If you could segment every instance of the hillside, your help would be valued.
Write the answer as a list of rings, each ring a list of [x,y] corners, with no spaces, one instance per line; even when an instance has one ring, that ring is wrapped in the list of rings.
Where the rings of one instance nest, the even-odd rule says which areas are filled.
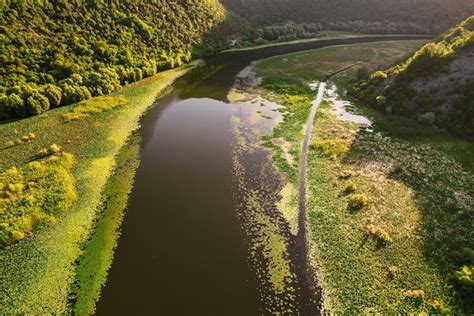
[[[43,1],[23,1],[11,0],[2,5],[0,11],[0,41],[2,48],[0,59],[2,66],[0,72],[0,118],[21,117],[39,114],[53,107],[74,103],[92,96],[106,94],[127,83],[134,82],[154,74],[159,70],[172,68],[190,60],[193,47],[202,42],[203,36],[225,19],[225,10],[217,0],[157,1],[108,0],[100,1],[85,0]]]
[[[328,28],[349,31],[362,31],[366,32],[386,30],[407,33],[438,33],[444,30],[474,13],[474,2],[467,0],[403,0],[397,1],[385,0],[246,0],[222,0],[221,2],[228,8],[257,25],[264,26],[271,24],[279,24],[291,21],[298,23],[322,23]]]
[[[434,124],[447,129],[453,133],[473,138],[474,132],[474,15],[454,28],[449,30],[433,42],[427,44],[402,63],[386,70],[373,73],[368,79],[354,87],[350,93],[376,108],[384,112],[413,117],[423,123],[430,125]]]

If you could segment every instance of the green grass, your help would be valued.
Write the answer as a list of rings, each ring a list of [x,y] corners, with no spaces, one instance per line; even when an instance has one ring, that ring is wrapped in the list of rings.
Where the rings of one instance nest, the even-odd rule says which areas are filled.
[[[278,41],[270,42],[265,44],[249,46],[248,47],[229,49],[222,52],[233,52],[246,51],[263,48],[273,47],[278,46],[295,44],[307,42],[312,42],[316,41],[333,39],[348,38],[359,37],[376,36],[378,37],[383,36],[387,36],[383,34],[373,34],[369,35],[365,34],[360,34],[348,32],[329,31],[316,37],[305,39],[300,39],[289,41]],[[393,37],[393,34],[388,35]]]
[[[111,96],[123,95],[128,102],[124,105],[77,120],[66,121],[63,116],[72,110],[74,106],[58,108],[41,115],[0,125],[0,134],[9,140],[33,133],[36,139],[0,149],[0,173],[14,166],[22,166],[35,157],[41,149],[48,148],[54,143],[62,147],[64,151],[73,154],[76,160],[72,170],[72,174],[76,183],[77,201],[67,212],[60,216],[55,224],[44,226],[33,235],[12,246],[0,251],[0,270],[2,274],[0,298],[3,312],[35,314],[40,313],[62,313],[69,310],[68,299],[76,271],[74,263],[82,253],[84,245],[92,230],[103,199],[101,192],[116,165],[116,157],[131,133],[139,127],[139,118],[155,99],[168,85],[187,71],[186,67],[167,71],[124,88]],[[83,294],[87,288],[82,288]]]
[[[312,136],[313,146],[309,152],[307,182],[308,206],[307,211],[312,263],[318,268],[318,278],[324,292],[324,308],[332,312],[370,313],[375,312],[471,312],[468,303],[463,303],[458,286],[450,282],[454,274],[466,262],[461,255],[462,248],[474,245],[472,209],[474,194],[474,162],[472,158],[474,144],[448,135],[432,127],[423,126],[412,120],[395,116],[386,116],[360,105],[355,109],[372,119],[375,132],[371,133],[360,132],[354,124],[342,121],[331,114],[329,105],[323,103],[317,113]],[[263,143],[275,150],[274,160],[293,186],[297,185],[298,165],[290,166],[284,158],[282,150],[271,142],[271,138],[282,138],[289,143],[295,158],[299,158],[299,151],[310,103],[307,83],[326,74],[367,58],[366,67],[376,69],[382,64],[390,65],[402,58],[422,42],[406,41],[342,46],[275,57],[259,62],[256,67],[258,74],[264,77],[262,86],[271,92],[273,98],[286,106],[285,119]],[[352,69],[335,76],[334,80],[341,88],[354,78],[357,69]],[[288,103],[288,97],[303,97],[300,102]],[[350,204],[357,202],[357,211]]]
[[[122,95],[111,97],[112,96],[97,97],[87,100],[81,102],[77,104],[72,107],[71,111],[64,114],[64,118],[67,120],[76,120],[88,117],[92,115],[108,111],[115,108],[123,105],[127,103],[127,99]]]
[[[387,131],[381,137],[376,128],[374,133],[353,135],[350,151],[340,160],[324,159],[315,151],[311,151],[309,157],[308,180],[309,203],[308,214],[313,248],[313,260],[320,270],[321,281],[327,298],[326,305],[331,311],[374,312],[436,312],[434,301],[441,302],[453,311],[460,312],[462,306],[449,282],[452,275],[460,263],[453,259],[463,248],[472,245],[474,241],[472,216],[468,215],[474,192],[473,170],[466,168],[441,146],[439,140],[462,142],[437,131],[431,131],[433,137],[418,138],[414,141],[393,136]],[[368,205],[354,213],[341,194],[346,190],[347,181],[337,176],[343,170],[351,170],[351,179],[357,187],[356,193],[368,196]],[[325,138],[339,121],[323,109],[315,123],[314,138]],[[388,266],[399,266],[400,272],[395,280],[387,278]],[[406,297],[405,291],[423,290],[423,298]],[[463,141],[463,152],[473,152],[474,144]],[[346,131],[356,131],[348,125],[345,125]],[[420,132],[426,128],[421,125],[417,125]],[[353,286],[353,281],[358,283],[357,290]]]
[[[264,78],[263,83],[264,88],[275,84],[279,88],[290,85],[298,92],[298,90],[308,91],[307,83],[316,80],[320,80],[326,75],[352,65],[361,61],[367,61],[362,66],[372,69],[376,69],[384,65],[390,65],[406,56],[427,41],[420,40],[411,40],[409,41],[394,41],[329,47],[325,48],[277,56],[269,58],[258,63],[255,68],[257,75]],[[336,78],[337,82],[343,83],[353,78],[358,68],[356,67],[340,73]]]
[[[74,290],[74,298],[73,313],[79,315],[92,315],[95,311],[95,306],[100,296],[100,292],[107,279],[107,274],[113,260],[114,253],[120,233],[120,228],[124,215],[124,211],[127,205],[129,195],[132,189],[134,180],[135,172],[139,165],[140,141],[140,135],[132,135],[126,146],[122,147],[117,157],[115,170],[102,190],[103,200],[94,230],[90,238],[87,242],[76,269],[76,280],[73,286]]]

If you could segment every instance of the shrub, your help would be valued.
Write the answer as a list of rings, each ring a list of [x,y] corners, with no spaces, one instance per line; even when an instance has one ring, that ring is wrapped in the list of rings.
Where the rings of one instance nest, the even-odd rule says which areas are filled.
[[[393,242],[392,241],[392,239],[386,230],[378,226],[372,224],[368,224],[366,227],[365,232],[369,237],[372,237],[376,239],[380,242],[385,244]]]
[[[441,313],[444,314],[448,314],[452,313],[452,309],[448,306],[441,300],[434,300],[432,304],[433,308],[437,310]]]
[[[349,180],[348,182],[347,180],[345,191],[343,192],[348,193],[353,193],[357,190],[357,186],[356,185],[353,181]]]
[[[364,194],[355,194],[351,196],[350,196],[348,200],[348,205],[350,209],[355,210],[359,210],[367,206],[368,204],[368,197]]]
[[[91,98],[91,93],[86,87],[66,84],[62,84],[61,88],[62,90],[62,97],[65,105],[76,103]]]
[[[412,298],[424,298],[425,294],[426,293],[422,290],[408,290],[404,293],[405,297]]]
[[[24,100],[18,95],[14,93],[6,97],[4,104],[5,112],[6,112],[11,116],[15,116],[24,117],[28,114],[27,113]]]
[[[28,114],[33,115],[38,115],[48,110],[50,106],[49,100],[43,95],[37,92],[34,93],[34,94],[27,99],[27,108]]]
[[[388,78],[388,75],[383,71],[376,71],[376,72],[372,74],[370,78],[371,80],[380,81],[384,80]]]
[[[60,106],[62,97],[62,92],[60,88],[54,85],[48,85],[44,90],[44,94],[48,99],[52,108],[54,108]]]
[[[365,80],[369,78],[369,71],[366,67],[362,67],[357,70],[357,74],[356,75],[358,80]]]
[[[59,145],[55,144],[53,144],[48,148],[41,149],[38,153],[38,156],[43,157],[59,153],[62,149]]]
[[[429,112],[419,115],[418,119],[417,119],[420,124],[426,125],[430,126],[434,124],[436,117],[436,116],[434,112]]]
[[[464,265],[458,270],[454,273],[455,280],[460,284],[472,290],[474,290],[474,265]]]
[[[13,147],[15,145],[14,141],[10,141],[12,140],[6,142],[6,147]]]

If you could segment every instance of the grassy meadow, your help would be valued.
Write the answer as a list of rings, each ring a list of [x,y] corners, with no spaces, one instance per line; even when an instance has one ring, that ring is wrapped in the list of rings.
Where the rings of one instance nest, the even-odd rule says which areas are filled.
[[[360,313],[389,312],[472,313],[468,291],[456,281],[455,272],[472,260],[466,253],[474,243],[472,209],[474,194],[474,165],[471,157],[474,152],[474,144],[451,136],[434,127],[427,127],[409,119],[390,115],[383,115],[360,104],[356,105],[353,110],[363,114],[373,122],[373,132],[362,131],[354,123],[343,121],[334,115],[330,103],[326,102],[320,106],[315,120],[308,159],[307,188],[307,226],[310,238],[311,260],[318,271],[318,278],[324,292],[324,307],[327,311]],[[297,187],[299,165],[285,158],[282,148],[275,145],[271,139],[283,139],[289,146],[289,153],[298,161],[304,126],[314,94],[309,88],[309,82],[323,78],[327,74],[364,60],[363,66],[372,70],[395,63],[421,45],[421,41],[400,41],[335,47],[275,57],[259,62],[256,66],[257,74],[263,77],[262,87],[268,90],[269,96],[286,106],[285,120],[263,142],[275,151],[274,159],[279,168],[287,175],[288,185]],[[342,89],[357,73],[356,67],[336,76],[332,80]]]
[[[76,197],[71,207],[64,208],[53,224],[45,222],[37,226],[22,240],[0,250],[0,268],[2,272],[0,300],[3,312],[33,314],[74,312],[93,313],[94,304],[112,259],[118,229],[136,165],[137,145],[132,146],[131,152],[121,152],[131,135],[139,126],[139,118],[161,92],[191,67],[187,66],[164,72],[131,85],[123,87],[121,91],[77,104],[52,110],[42,115],[0,124],[1,141],[5,143],[0,146],[0,173],[4,173],[14,167],[22,170],[38,158],[38,153],[47,154],[43,150],[56,146],[73,157],[75,161],[70,170]],[[110,195],[120,195],[113,206],[106,198]],[[96,247],[99,238],[110,238],[103,247]],[[35,135],[33,139],[21,139],[26,135]],[[96,261],[98,257],[105,258],[100,262]]]

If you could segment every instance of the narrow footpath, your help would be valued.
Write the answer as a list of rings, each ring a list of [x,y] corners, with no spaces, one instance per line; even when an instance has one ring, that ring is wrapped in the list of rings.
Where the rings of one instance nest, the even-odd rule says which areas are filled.
[[[307,238],[306,215],[306,183],[307,153],[311,137],[311,133],[313,124],[317,110],[322,101],[326,85],[326,82],[322,81],[319,85],[317,95],[315,99],[312,103],[312,107],[306,124],[305,135],[301,150],[300,161],[299,184],[299,206],[298,211],[299,215],[298,224],[298,234],[295,238],[296,245],[299,250],[298,257],[295,261],[296,269],[302,290],[301,296],[301,303],[306,306],[301,306],[302,315],[309,315],[322,314],[322,292],[317,281],[315,268],[311,266],[309,258],[309,247]]]

